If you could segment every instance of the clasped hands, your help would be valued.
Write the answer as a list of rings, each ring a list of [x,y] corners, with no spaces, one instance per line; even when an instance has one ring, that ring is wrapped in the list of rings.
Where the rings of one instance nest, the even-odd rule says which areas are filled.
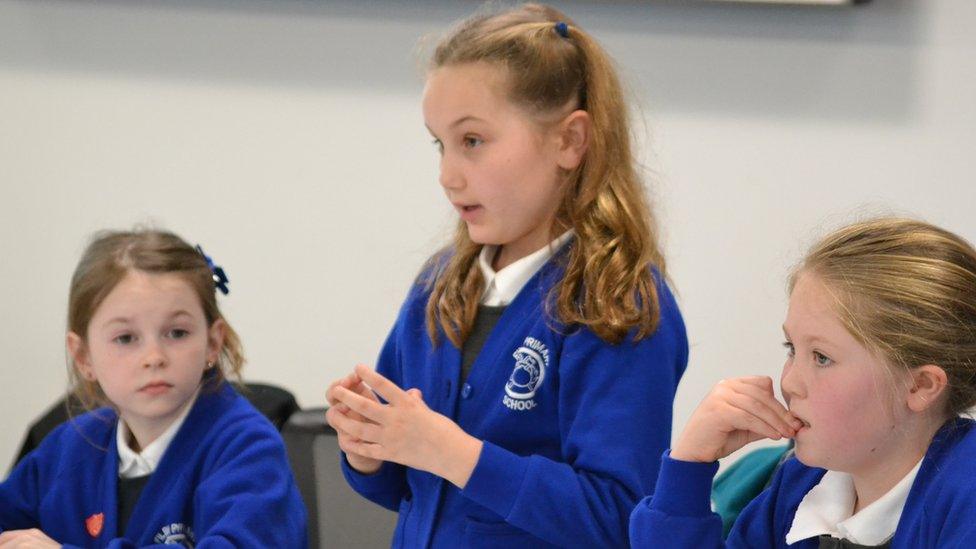
[[[466,433],[449,418],[431,409],[425,402],[420,389],[403,390],[391,381],[364,365],[358,365],[352,373],[332,383],[328,388],[326,396],[330,406],[326,414],[327,421],[337,431],[339,445],[351,466],[360,473],[369,474],[377,472],[385,461],[396,463],[435,474],[462,488],[466,485],[480,455],[482,442]]]

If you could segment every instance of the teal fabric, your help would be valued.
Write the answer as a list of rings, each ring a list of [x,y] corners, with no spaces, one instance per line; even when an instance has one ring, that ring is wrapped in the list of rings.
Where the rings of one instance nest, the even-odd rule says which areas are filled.
[[[779,464],[792,445],[788,444],[757,449],[743,456],[719,475],[713,482],[711,498],[714,511],[723,519],[723,537],[727,536],[742,509],[765,489]]]

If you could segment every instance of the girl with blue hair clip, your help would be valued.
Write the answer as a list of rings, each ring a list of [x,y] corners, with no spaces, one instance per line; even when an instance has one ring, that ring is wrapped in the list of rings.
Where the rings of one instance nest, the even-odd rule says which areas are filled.
[[[453,245],[432,257],[413,287],[380,354],[375,372],[364,366],[330,386],[328,420],[339,433],[343,470],[350,485],[366,498],[399,513],[394,547],[627,547],[627,517],[640,496],[652,489],[661,452],[669,445],[674,393],[687,361],[687,339],[679,309],[665,281],[665,265],[631,148],[626,107],[614,68],[600,44],[563,14],[545,6],[527,5],[509,11],[471,17],[440,42],[433,55],[423,100],[424,119],[440,155],[440,184],[460,217]]]
[[[71,419],[51,432],[36,449],[21,460],[0,487],[0,547],[146,547],[182,545],[188,547],[306,547],[306,512],[290,470],[282,440],[274,426],[229,385],[226,376],[238,377],[244,361],[240,341],[218,308],[215,289],[227,292],[227,275],[208,258],[172,233],[153,230],[99,233],[87,248],[72,277],[69,298],[67,345],[72,364],[70,371],[76,396],[91,411]]]

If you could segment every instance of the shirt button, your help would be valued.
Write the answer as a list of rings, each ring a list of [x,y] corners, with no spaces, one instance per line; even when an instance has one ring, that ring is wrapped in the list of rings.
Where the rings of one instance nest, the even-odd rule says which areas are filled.
[[[470,384],[465,383],[462,388],[461,395],[461,397],[465,399],[469,398],[472,392],[472,388]]]

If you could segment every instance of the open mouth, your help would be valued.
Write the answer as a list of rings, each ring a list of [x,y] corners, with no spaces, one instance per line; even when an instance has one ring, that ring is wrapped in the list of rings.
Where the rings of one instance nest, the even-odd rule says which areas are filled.
[[[475,219],[483,209],[483,207],[477,204],[463,205],[465,204],[454,204],[461,218],[466,221],[471,221]]]

